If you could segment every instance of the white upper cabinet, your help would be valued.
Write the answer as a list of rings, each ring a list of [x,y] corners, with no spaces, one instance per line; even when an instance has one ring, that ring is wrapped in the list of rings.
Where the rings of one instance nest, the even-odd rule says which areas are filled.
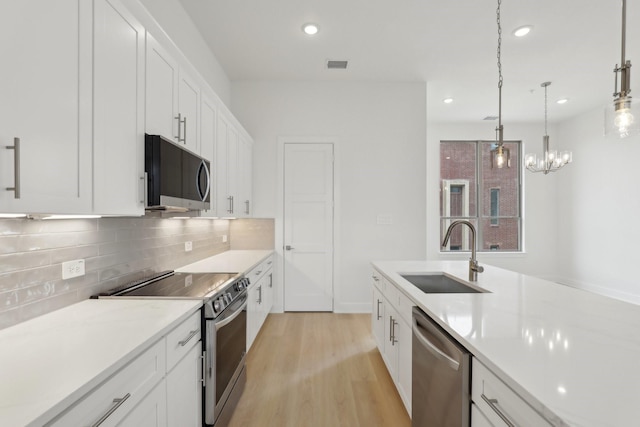
[[[211,178],[210,199],[210,209],[203,211],[200,216],[209,217],[218,217],[216,203],[217,205],[216,171],[217,167],[216,162],[216,138],[217,116],[217,108],[216,104],[211,97],[204,94],[201,96],[200,123],[200,140],[201,156],[210,161],[210,174]]]
[[[178,115],[180,118],[179,127],[180,135],[179,142],[183,143],[186,148],[195,153],[200,154],[199,130],[200,102],[200,89],[192,78],[188,74],[181,70],[179,77],[178,94]]]
[[[0,56],[3,62],[0,84],[0,149],[0,213],[91,213],[91,83],[91,3],[74,0],[44,1],[40,0],[7,0],[0,3]],[[5,189],[15,187],[19,190],[19,194]]]
[[[177,143],[178,127],[178,119],[176,114],[178,107],[178,77],[179,69],[177,63],[169,53],[147,31],[146,62],[146,120],[145,125],[146,133],[161,135]]]
[[[94,0],[94,153],[94,212],[100,214],[131,215],[144,215],[144,161],[143,157],[144,141],[144,51],[145,29],[122,5],[120,0]]]
[[[252,213],[252,151],[253,153],[252,141],[246,137],[242,136],[240,140],[239,148],[238,169],[238,179],[239,187],[238,192],[242,202],[241,209],[239,216],[244,217],[250,217]]]
[[[172,55],[147,32],[147,56],[146,73],[147,77],[146,100],[146,134],[158,134],[164,137],[184,146],[194,153],[200,154],[199,133],[200,98],[200,87],[192,77],[182,69]]]

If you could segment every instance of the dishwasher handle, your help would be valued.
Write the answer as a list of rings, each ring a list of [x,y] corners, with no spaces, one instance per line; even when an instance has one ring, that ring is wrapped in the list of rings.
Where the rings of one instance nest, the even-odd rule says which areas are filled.
[[[421,330],[421,326],[418,321],[419,320],[414,316],[412,329],[414,335],[423,346],[426,349],[434,355],[438,359],[446,361],[453,370],[458,371],[460,366],[460,363],[443,352],[438,348],[425,336]]]

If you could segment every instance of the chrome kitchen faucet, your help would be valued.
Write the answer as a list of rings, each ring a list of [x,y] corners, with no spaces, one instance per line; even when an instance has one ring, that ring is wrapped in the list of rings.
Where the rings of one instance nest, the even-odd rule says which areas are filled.
[[[477,282],[477,273],[482,273],[485,269],[479,265],[476,259],[476,240],[475,242],[476,231],[474,226],[471,222],[464,220],[456,220],[450,224],[445,234],[442,244],[442,248],[445,248],[450,238],[451,233],[454,227],[461,224],[467,225],[471,231],[471,250],[472,252],[471,257],[469,260],[469,281]]]

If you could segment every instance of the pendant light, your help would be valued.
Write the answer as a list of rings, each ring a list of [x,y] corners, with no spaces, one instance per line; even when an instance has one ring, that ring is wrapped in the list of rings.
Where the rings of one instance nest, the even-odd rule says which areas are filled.
[[[637,113],[637,107],[632,110],[632,101],[630,83],[631,60],[625,60],[626,38],[626,0],[622,0],[622,28],[621,51],[621,59],[620,66],[616,65],[614,69],[615,78],[614,101],[605,111],[605,135],[614,135],[619,138],[623,138],[640,133],[640,118]],[[620,75],[620,89],[618,92],[618,75]]]
[[[497,62],[499,78],[498,79],[498,85],[499,103],[498,126],[496,129],[496,142],[495,146],[491,151],[491,162],[492,168],[499,168],[510,167],[510,153],[508,148],[504,147],[503,130],[501,111],[501,98],[503,81],[501,59],[501,33],[502,35],[500,8],[501,6],[501,0],[498,0],[496,13],[497,15],[498,42],[497,49]]]
[[[569,151],[563,151],[559,153],[555,150],[551,151],[549,149],[549,138],[547,130],[547,89],[551,82],[544,82],[540,85],[545,89],[545,116],[544,120],[545,128],[545,134],[543,137],[543,154],[541,158],[537,159],[536,154],[527,154],[525,157],[525,168],[533,173],[542,172],[546,175],[550,172],[554,172],[572,161],[572,153]]]

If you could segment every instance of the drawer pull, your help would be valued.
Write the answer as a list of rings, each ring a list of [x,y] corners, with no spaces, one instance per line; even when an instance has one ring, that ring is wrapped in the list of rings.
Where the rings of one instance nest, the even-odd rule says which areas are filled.
[[[500,418],[510,427],[516,427],[503,412],[499,409],[498,404],[498,400],[496,399],[492,399],[488,398],[484,393],[481,396],[482,398]]]
[[[257,277],[258,276],[262,273],[262,270],[260,270],[255,273]]]
[[[198,333],[198,332],[197,328],[196,330],[192,330],[186,338],[178,342],[179,345],[183,347]]]
[[[128,392],[126,395],[121,398],[117,398],[113,399],[113,404],[114,404],[97,422],[92,425],[92,427],[98,427],[119,408],[131,395]]]

